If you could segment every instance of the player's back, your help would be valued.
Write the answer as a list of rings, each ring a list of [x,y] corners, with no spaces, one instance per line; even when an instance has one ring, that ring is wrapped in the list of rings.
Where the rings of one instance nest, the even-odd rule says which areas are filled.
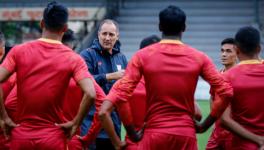
[[[147,128],[160,132],[194,137],[195,135],[193,120],[192,120],[194,112],[194,95],[199,75],[202,75],[202,72],[204,64],[208,59],[204,54],[184,44],[167,43],[160,42],[162,43],[155,44],[144,49],[139,53],[143,68],[142,69],[145,78],[147,98]]]
[[[244,127],[254,133],[260,135],[264,135],[264,113],[263,108],[264,100],[263,102],[264,92],[264,64],[241,64],[229,70],[226,75],[228,80],[230,81],[233,87],[234,91],[234,98],[231,103],[232,111],[232,118],[238,122]]]
[[[61,115],[61,109],[65,92],[67,88],[70,78],[73,73],[73,69],[78,56],[72,52],[69,48],[59,43],[52,43],[39,40],[29,42],[15,47],[11,52],[14,51],[15,55],[14,54],[16,67],[15,71],[17,72],[18,98],[18,123],[34,124],[35,125],[53,124],[57,121],[59,123],[63,121]]]

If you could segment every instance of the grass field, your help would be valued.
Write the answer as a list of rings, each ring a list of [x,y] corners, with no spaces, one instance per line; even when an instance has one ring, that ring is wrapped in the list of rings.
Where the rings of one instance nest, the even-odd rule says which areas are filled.
[[[202,134],[197,134],[198,146],[199,150],[205,150],[206,145],[209,137],[210,136],[212,131],[212,127],[204,133]],[[209,114],[210,110],[209,106],[210,107],[209,101],[198,101],[199,105],[200,105],[203,116],[203,119]]]
[[[197,134],[198,144],[198,146],[199,150],[205,150],[206,145],[209,137],[212,131],[212,129],[211,127],[208,131],[202,134]],[[209,101],[203,101],[202,100],[198,101],[199,104],[203,115],[203,119],[204,118],[208,115],[210,110],[209,109]],[[124,138],[125,132],[123,128],[122,127],[122,131],[121,136],[123,140]]]

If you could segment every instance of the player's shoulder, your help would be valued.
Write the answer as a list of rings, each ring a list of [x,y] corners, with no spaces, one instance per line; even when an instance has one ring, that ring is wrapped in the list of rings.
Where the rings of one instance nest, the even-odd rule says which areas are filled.
[[[161,47],[160,43],[155,43],[153,44],[152,44],[143,48],[138,50],[136,53],[138,55],[146,55],[149,56],[147,55],[152,54],[157,51],[160,50],[160,45]]]
[[[13,47],[10,52],[14,53],[18,54],[16,53],[24,52],[30,49],[31,46],[32,48],[32,44],[33,45],[37,42],[35,41],[30,41],[28,42],[23,43],[19,44],[18,44],[14,46]]]
[[[196,55],[199,56],[207,57],[207,55],[201,50],[193,47],[189,45],[185,44],[185,47],[186,51],[187,51]]]

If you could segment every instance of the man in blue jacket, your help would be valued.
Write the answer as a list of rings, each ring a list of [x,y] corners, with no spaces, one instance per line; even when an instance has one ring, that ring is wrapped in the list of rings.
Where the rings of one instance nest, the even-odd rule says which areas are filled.
[[[127,60],[124,54],[120,53],[120,48],[121,44],[118,40],[119,36],[119,29],[118,25],[114,20],[107,19],[102,21],[103,22],[99,25],[98,34],[98,38],[95,39],[91,47],[87,49],[82,51],[80,54],[85,60],[88,67],[89,72],[93,75],[96,81],[101,87],[104,91],[107,95],[113,84],[119,79],[123,77],[125,69],[127,65]],[[96,139],[96,150],[115,150],[109,138],[104,130],[102,130]],[[91,124],[95,111],[95,107],[93,107],[88,114],[83,122],[81,129],[81,135],[85,135]],[[118,115],[114,110],[111,116],[117,133],[120,137],[121,127],[121,123],[119,119]]]

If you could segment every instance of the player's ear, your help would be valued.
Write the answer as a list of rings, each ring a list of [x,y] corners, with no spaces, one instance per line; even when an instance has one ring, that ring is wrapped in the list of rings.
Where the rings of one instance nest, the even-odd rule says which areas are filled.
[[[159,29],[162,33],[163,31],[163,29],[161,24],[159,22]]]
[[[240,54],[240,50],[238,46],[236,45],[234,46],[237,56]]]
[[[68,30],[68,26],[69,25],[65,24],[62,29],[62,32],[66,32]]]
[[[42,30],[43,29],[45,25],[44,22],[43,18],[40,22],[40,26]]]
[[[256,52],[259,54],[261,50],[261,46],[259,44],[256,49]]]
[[[186,28],[186,25],[185,22],[182,28],[182,32],[185,32]]]

